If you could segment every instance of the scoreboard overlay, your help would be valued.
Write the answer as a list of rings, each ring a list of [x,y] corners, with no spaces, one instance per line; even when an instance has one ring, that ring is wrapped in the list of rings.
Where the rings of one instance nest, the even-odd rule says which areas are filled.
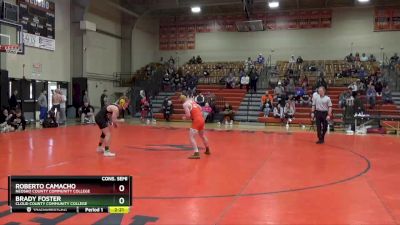
[[[128,213],[132,202],[132,176],[8,176],[8,203],[11,212],[35,213],[56,212],[93,213]]]

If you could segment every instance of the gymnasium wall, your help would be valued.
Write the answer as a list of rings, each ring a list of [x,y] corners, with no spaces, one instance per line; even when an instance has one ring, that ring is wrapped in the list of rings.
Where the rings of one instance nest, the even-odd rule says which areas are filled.
[[[133,30],[132,39],[132,71],[135,71],[146,65],[150,62],[155,62],[159,61],[158,54],[158,43],[159,39],[158,30],[158,23],[159,25],[158,19],[147,16],[142,16],[137,21]]]
[[[343,59],[345,55],[349,54],[352,42],[354,43],[353,52],[363,52],[375,54],[381,60],[380,46],[384,46],[386,54],[391,55],[395,52],[400,52],[400,32],[373,32],[373,15],[374,13],[372,8],[362,8],[356,9],[334,9],[332,28],[326,29],[292,30],[270,31],[247,33],[230,32],[196,33],[196,49],[188,51],[159,51],[159,56],[167,57],[172,56],[179,58],[181,65],[188,60],[194,55],[201,55],[204,61],[239,60],[244,60],[250,56],[254,59],[259,53],[263,53],[267,57],[273,48],[275,51],[272,56],[273,63],[277,60],[288,60],[291,54],[300,55],[305,59]]]
[[[25,48],[25,55],[13,55],[1,53],[1,68],[9,71],[10,77],[18,78],[22,78],[23,74],[23,64],[25,64],[25,77],[27,78],[45,80],[70,82],[70,13],[70,0],[64,0],[60,1],[55,1],[56,9],[55,15],[56,15],[55,23],[56,29],[56,47],[55,51],[50,51],[36,48],[28,47]],[[42,63],[42,72],[40,76],[32,76],[32,65],[38,63]],[[4,26],[2,26],[2,33],[8,33],[12,34],[13,43],[15,41],[15,28]],[[17,1],[13,0],[9,2],[15,3]]]
[[[83,58],[84,76],[88,76],[88,88],[91,104],[96,107],[100,107],[100,97],[104,89],[107,89],[112,100],[112,95],[116,92],[124,92],[126,88],[120,88],[114,87],[114,82],[90,77],[93,75],[103,77],[113,78],[115,72],[121,71],[121,39],[119,38],[121,35],[121,26],[119,21],[107,18],[94,13],[89,12],[85,14],[85,20],[95,23],[98,31],[97,32],[89,31],[85,31],[83,38]],[[106,32],[110,34],[102,34],[99,30]]]

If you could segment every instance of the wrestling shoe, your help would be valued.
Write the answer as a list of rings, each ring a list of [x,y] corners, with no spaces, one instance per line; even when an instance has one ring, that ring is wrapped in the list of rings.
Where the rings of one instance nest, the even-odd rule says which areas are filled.
[[[200,155],[199,152],[195,152],[194,154],[188,157],[188,159],[200,159]]]
[[[103,153],[105,151],[104,147],[99,146],[99,148],[98,146],[96,151],[99,152]]]
[[[205,155],[206,153],[206,155],[210,155],[211,154],[210,151],[209,147],[206,147]]]
[[[116,154],[108,150],[106,151],[104,151],[104,156],[107,157],[114,157]]]

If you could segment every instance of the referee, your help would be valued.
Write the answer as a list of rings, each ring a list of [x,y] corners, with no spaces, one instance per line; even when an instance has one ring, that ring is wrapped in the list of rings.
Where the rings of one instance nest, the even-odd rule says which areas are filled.
[[[328,121],[332,116],[332,103],[330,97],[326,96],[325,93],[325,88],[321,86],[321,87],[318,88],[318,93],[313,100],[312,104],[312,108],[311,117],[316,120],[317,130],[318,140],[315,144],[323,144],[324,142],[324,138],[327,131]]]

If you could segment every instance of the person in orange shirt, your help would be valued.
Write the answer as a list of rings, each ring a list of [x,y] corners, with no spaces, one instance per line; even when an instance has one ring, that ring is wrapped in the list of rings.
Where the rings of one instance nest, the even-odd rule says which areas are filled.
[[[202,108],[192,99],[183,94],[181,94],[180,99],[182,101],[184,110],[185,111],[185,115],[183,118],[184,120],[189,118],[192,119],[192,125],[189,132],[189,137],[191,142],[194,149],[194,154],[188,157],[190,159],[200,159],[200,155],[199,152],[195,138],[195,135],[198,134],[202,140],[204,145],[206,149],[205,154],[210,155],[210,150],[207,137],[206,137],[204,132],[205,126],[205,120],[203,117],[202,112]]]
[[[264,93],[266,94],[262,96],[261,99],[261,111],[263,111],[265,105],[268,99],[269,99],[271,103],[273,102],[273,98],[271,94],[270,95],[268,90]]]

